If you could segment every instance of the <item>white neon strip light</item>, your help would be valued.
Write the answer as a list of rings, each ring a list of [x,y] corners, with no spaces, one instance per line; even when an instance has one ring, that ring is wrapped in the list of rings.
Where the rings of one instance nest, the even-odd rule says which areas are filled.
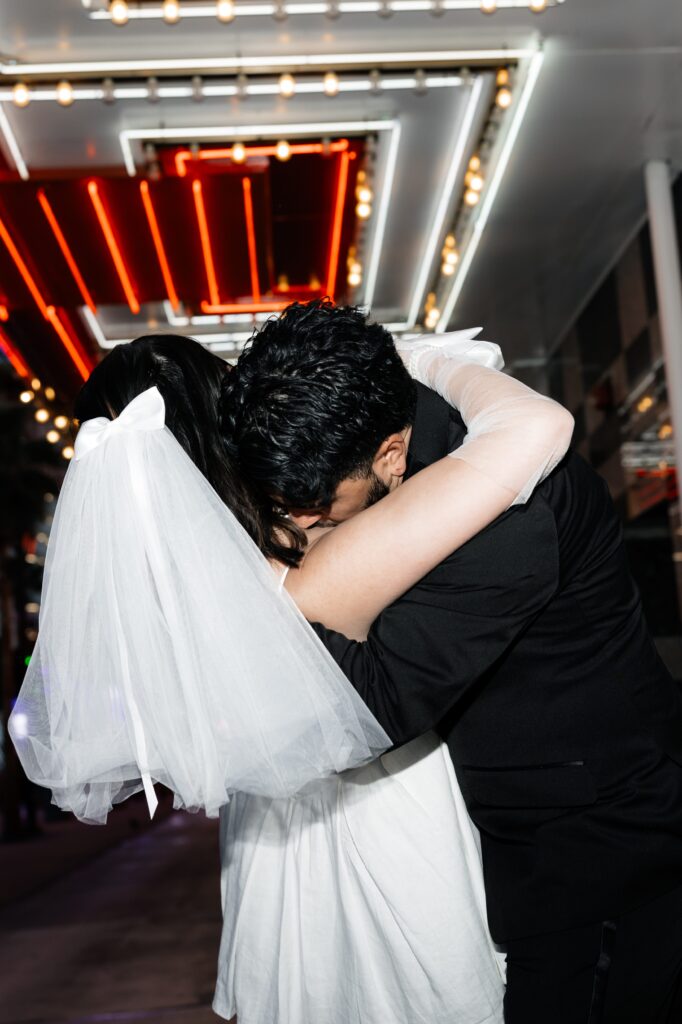
[[[102,330],[98,319],[87,306],[81,306],[80,311],[82,316],[86,322],[99,346],[105,349],[109,347],[108,341]]]
[[[383,9],[377,0],[342,0],[338,5],[338,13],[377,13]],[[293,2],[284,4],[287,15],[301,15],[326,14],[329,5],[321,2]],[[234,13],[236,17],[253,16],[271,16],[277,11],[274,3],[249,4],[235,4]],[[432,11],[433,7],[431,0],[393,0],[389,8],[397,13],[408,12]],[[128,12],[128,21],[141,20],[157,20],[163,18],[163,7],[159,4],[136,8],[130,8]],[[195,4],[182,9],[182,20],[196,18],[216,18],[216,4]],[[459,10],[480,10],[480,0],[443,0],[441,9],[446,11]],[[529,9],[528,0],[497,0],[497,9]],[[112,21],[108,10],[92,11],[88,16],[93,20]],[[550,0],[549,7],[561,4],[566,0]]]
[[[388,214],[394,182],[401,132],[400,122],[396,120],[393,125],[386,162],[384,180],[377,189],[377,193],[381,197],[377,212],[370,254],[367,264],[363,304],[370,307],[373,303]]]
[[[452,198],[454,187],[462,172],[466,161],[466,148],[469,143],[473,122],[478,109],[484,84],[483,76],[479,76],[474,83],[461,125],[456,126],[450,163],[440,196],[419,271],[407,319],[408,324],[414,325],[419,315],[436,251],[443,238],[445,230],[445,221]]]
[[[489,183],[478,209],[478,214],[459,266],[436,328],[436,333],[442,333],[446,330],[456,303],[460,295],[475,256],[507,168],[512,151],[521,128],[544,62],[544,54],[537,51],[530,61],[523,89],[509,123],[508,132],[501,148],[492,179]]]
[[[205,98],[235,96],[242,92],[248,95],[278,95],[280,91],[279,82],[257,83],[246,84],[241,90],[236,84],[215,84],[208,82],[202,85],[201,94]],[[196,95],[192,86],[174,85],[170,86],[159,85],[154,92],[154,99],[169,99],[192,98]],[[114,99],[139,100],[150,100],[150,95],[147,86],[121,86],[113,89],[111,94]],[[387,77],[380,82],[382,91],[397,91],[414,89],[418,83],[416,77],[394,78]],[[338,93],[353,93],[371,91],[374,87],[373,82],[368,79],[340,80],[338,84]],[[428,88],[457,88],[463,83],[458,75],[426,77],[423,84]],[[82,88],[74,85],[72,91],[73,101],[105,100],[105,91],[100,88]],[[53,88],[34,88],[29,91],[29,102],[57,101],[57,91]],[[323,80],[318,82],[302,81],[296,84],[296,94],[322,94],[326,91]],[[13,102],[12,88],[0,88],[0,102]]]
[[[2,134],[17,171],[23,180],[29,180],[29,172],[20,149],[18,142],[3,108],[0,103],[0,131]]]
[[[136,176],[136,167],[130,142],[135,140],[154,141],[178,141],[185,142],[190,139],[204,140],[215,139],[255,138],[257,139],[290,137],[304,135],[364,133],[368,132],[392,130],[394,121],[347,121],[345,122],[320,122],[285,124],[211,126],[203,128],[191,127],[167,129],[131,129],[122,131],[119,136],[124,162],[129,175]]]
[[[285,55],[275,54],[259,57],[221,58],[169,58],[150,60],[84,61],[23,64],[0,64],[0,75],[23,79],[39,76],[82,74],[104,76],[125,72],[151,74],[155,72],[186,72],[203,70],[233,72],[286,68],[292,71],[303,69],[321,69],[364,66],[383,68],[394,65],[463,64],[467,66],[480,62],[510,62],[532,56],[536,51],[528,48],[512,49],[498,49],[352,53],[299,55]]]

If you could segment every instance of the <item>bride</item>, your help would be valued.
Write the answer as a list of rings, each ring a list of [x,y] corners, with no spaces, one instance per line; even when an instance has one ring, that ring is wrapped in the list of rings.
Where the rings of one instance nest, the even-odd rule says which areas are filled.
[[[390,742],[308,626],[333,594],[334,626],[361,636],[381,610],[530,490],[563,457],[573,423],[566,411],[491,368],[499,351],[464,334],[406,348],[403,358],[423,384],[437,385],[470,427],[467,444],[403,484],[383,500],[325,535],[307,550],[302,566],[286,573],[292,524],[262,506],[240,478],[218,429],[217,407],[227,365],[190,339],[153,335],[116,348],[93,372],[75,409],[82,424],[60,499],[48,551],[38,644],[10,723],[12,736],[29,778],[52,789],[54,802],[89,822],[103,822],[112,805],[143,788],[153,814],[155,780],[174,790],[176,806],[221,815],[223,929],[214,1010],[245,1024],[494,1024],[502,1021],[503,975],[488,933],[477,837],[464,808],[446,747],[430,734],[387,754]],[[439,347],[435,357],[420,376],[418,352]]]

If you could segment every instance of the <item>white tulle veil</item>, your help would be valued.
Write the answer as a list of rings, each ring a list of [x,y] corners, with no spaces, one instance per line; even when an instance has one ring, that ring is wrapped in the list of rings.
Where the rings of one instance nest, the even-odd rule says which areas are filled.
[[[173,790],[176,806],[215,815],[234,790],[276,797],[296,794],[311,781],[368,761],[391,743],[279,584],[277,575],[164,424],[164,402],[156,387],[136,397],[116,420],[96,419],[83,424],[60,496],[47,553],[38,642],[10,721],[10,733],[29,779],[52,790],[55,803],[86,821],[103,823],[113,804],[144,788],[152,814],[155,806],[154,780]]]

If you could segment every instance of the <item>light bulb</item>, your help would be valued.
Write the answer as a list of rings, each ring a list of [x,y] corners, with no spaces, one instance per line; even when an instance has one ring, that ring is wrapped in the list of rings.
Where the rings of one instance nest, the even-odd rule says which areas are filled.
[[[512,104],[512,93],[508,87],[503,87],[497,92],[496,101],[497,105],[502,109],[506,109]]]
[[[245,147],[242,143],[238,142],[232,146],[232,161],[237,164],[241,164],[245,162],[247,156]]]
[[[366,202],[359,202],[356,206],[356,213],[359,218],[363,220],[368,219],[371,214],[372,209],[370,204]]]
[[[57,102],[64,107],[70,106],[73,102],[73,89],[70,83],[65,80],[61,80],[56,87],[56,94]]]
[[[112,0],[109,9],[110,17],[113,24],[119,26],[124,26],[128,21],[129,16],[127,0]]]
[[[425,325],[430,328],[435,327],[440,317],[440,310],[434,306],[429,311],[426,315],[425,320]]]
[[[235,8],[233,0],[217,0],[216,9],[216,16],[221,23],[230,23],[235,17]]]
[[[464,200],[467,205],[472,207],[478,204],[480,198],[480,194],[472,189],[470,189],[465,192],[464,196]]]
[[[66,429],[69,423],[68,417],[62,414],[55,417],[54,422],[55,427],[61,430]]]
[[[41,387],[41,381],[36,377],[31,380],[31,388],[35,391],[39,390]]]
[[[20,393],[19,397],[20,401],[24,404],[28,404],[33,400],[35,396],[33,391],[29,390],[25,390]]]
[[[481,11],[488,14],[496,12],[497,5],[496,0],[480,0],[480,5]]]
[[[179,0],[164,0],[162,9],[164,21],[168,24],[176,24],[180,19],[180,7]]]
[[[660,440],[665,440],[670,438],[673,434],[673,427],[669,424],[663,424],[660,428],[658,432],[658,436]]]
[[[50,417],[49,411],[44,408],[40,408],[36,410],[35,415],[36,422],[43,423],[48,421]]]
[[[356,273],[349,273],[347,279],[348,285],[351,287],[358,287],[361,283],[361,275]]]
[[[360,186],[356,191],[356,196],[357,200],[361,203],[368,204],[372,202],[373,197],[373,193],[371,189],[367,186]]]
[[[74,455],[74,451],[73,447],[69,445],[70,446],[65,446],[62,450],[62,456],[67,460],[72,459]]]
[[[55,429],[47,432],[46,436],[46,440],[51,444],[55,444],[59,441],[61,436],[59,432]]]
[[[445,264],[454,267],[458,263],[459,259],[459,255],[456,250],[449,250],[445,256]]]
[[[13,101],[16,106],[22,108],[26,107],[30,101],[30,93],[27,85],[22,82],[17,82],[13,88]]]
[[[449,249],[454,248],[456,244],[456,239],[454,234],[448,234],[445,239],[445,247]]]
[[[473,155],[469,162],[469,169],[472,171],[477,171],[480,169],[481,163],[480,159],[477,155]]]
[[[536,13],[539,13],[545,10],[547,6],[547,0],[529,0],[529,6],[532,11]]]
[[[509,71],[505,68],[500,68],[497,73],[496,80],[496,84],[499,86],[508,85],[510,80]]]
[[[333,72],[327,72],[324,77],[324,91],[327,96],[332,97],[336,96],[339,91],[339,80],[337,75]]]
[[[285,73],[280,76],[279,83],[279,94],[285,98],[291,98],[295,92],[295,81],[292,75],[288,73]]]
[[[445,261],[442,265],[441,270],[444,276],[449,276],[453,275],[455,271],[455,267],[451,264]]]
[[[479,192],[483,189],[484,183],[483,177],[479,174],[472,174],[469,183],[469,187],[475,191]]]
[[[56,396],[56,393],[53,387],[47,386],[44,390],[45,397],[50,401],[53,401]]]
[[[283,162],[289,160],[291,155],[290,144],[284,140],[277,141],[276,150],[276,155],[277,159]]]

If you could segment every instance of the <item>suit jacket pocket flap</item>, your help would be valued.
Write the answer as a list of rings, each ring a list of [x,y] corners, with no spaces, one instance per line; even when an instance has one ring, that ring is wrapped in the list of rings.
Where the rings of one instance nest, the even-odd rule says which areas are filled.
[[[464,767],[467,789],[471,798],[480,805],[515,808],[567,808],[593,804],[597,797],[596,787],[589,769],[581,762],[574,763],[516,768],[488,768]]]

